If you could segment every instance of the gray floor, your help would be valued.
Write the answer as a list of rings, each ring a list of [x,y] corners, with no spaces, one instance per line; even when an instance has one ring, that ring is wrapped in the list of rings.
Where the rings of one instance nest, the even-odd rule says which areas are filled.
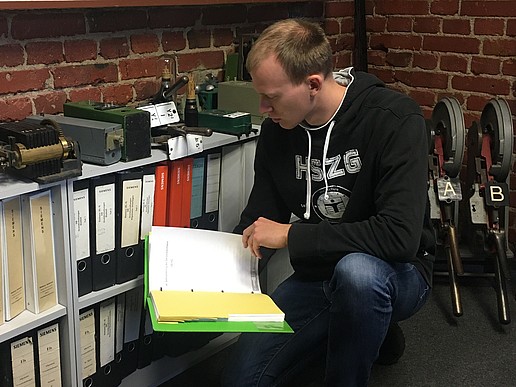
[[[464,316],[454,317],[451,311],[450,292],[446,280],[437,278],[431,299],[423,309],[409,320],[401,323],[406,339],[406,352],[398,364],[390,366],[374,366],[370,382],[370,387],[388,386],[433,387],[465,386],[472,387],[516,386],[516,302],[514,298],[514,291],[510,289],[510,305],[513,322],[508,325],[501,325],[498,321],[496,295],[489,279],[462,278],[461,287]],[[230,348],[203,362],[160,387],[199,386],[217,386],[220,372]],[[320,366],[306,371],[302,387],[316,387],[323,386],[322,379],[323,370]]]

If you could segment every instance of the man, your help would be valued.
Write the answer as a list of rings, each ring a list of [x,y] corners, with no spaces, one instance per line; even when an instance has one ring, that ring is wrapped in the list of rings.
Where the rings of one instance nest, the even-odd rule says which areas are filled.
[[[256,151],[254,184],[248,203],[234,232],[241,232],[243,243],[260,259],[270,249],[288,248],[294,274],[279,285],[272,295],[295,334],[242,334],[227,364],[223,380],[223,385],[236,387],[282,385],[313,359],[320,348],[326,353],[326,384],[330,386],[365,386],[388,331],[401,334],[396,322],[411,317],[424,303],[430,290],[435,235],[428,216],[427,181],[427,137],[424,119],[417,104],[405,95],[388,89],[374,76],[348,69],[332,74],[332,48],[319,25],[298,19],[290,19],[275,23],[263,32],[250,51],[246,65],[260,98],[260,111],[269,115],[263,124]],[[302,221],[290,223],[292,213]],[[395,362],[396,357],[383,362]],[[387,338],[396,344],[396,338]]]

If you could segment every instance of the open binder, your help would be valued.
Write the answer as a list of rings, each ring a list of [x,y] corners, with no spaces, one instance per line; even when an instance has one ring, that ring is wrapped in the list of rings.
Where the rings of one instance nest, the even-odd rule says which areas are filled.
[[[144,298],[155,331],[185,332],[268,332],[289,333],[293,331],[284,320],[284,315],[268,295],[261,293],[258,280],[257,259],[241,246],[240,236],[232,234],[198,229],[154,226],[146,240],[145,251]]]

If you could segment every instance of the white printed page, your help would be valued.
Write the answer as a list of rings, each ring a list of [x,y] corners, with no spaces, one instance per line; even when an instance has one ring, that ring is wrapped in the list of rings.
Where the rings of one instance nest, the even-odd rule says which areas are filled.
[[[260,292],[258,273],[258,259],[252,256],[249,250],[243,247],[240,235],[221,232],[197,229],[153,226],[149,239],[149,290],[181,290],[204,291],[218,291],[242,293]]]

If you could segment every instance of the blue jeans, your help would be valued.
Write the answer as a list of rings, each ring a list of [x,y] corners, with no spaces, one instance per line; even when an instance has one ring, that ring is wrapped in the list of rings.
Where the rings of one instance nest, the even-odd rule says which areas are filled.
[[[342,258],[336,266],[331,281],[304,281],[297,278],[295,274],[284,281],[271,296],[280,308],[285,312],[286,320],[294,330],[294,334],[264,333],[246,333],[241,335],[229,358],[224,371],[222,385],[228,387],[252,387],[281,386],[298,373],[322,351],[326,351],[326,385],[344,387],[367,386],[371,369],[391,323],[407,319],[421,308],[429,294],[429,286],[415,267],[408,263],[390,263],[364,253],[352,253]]]

